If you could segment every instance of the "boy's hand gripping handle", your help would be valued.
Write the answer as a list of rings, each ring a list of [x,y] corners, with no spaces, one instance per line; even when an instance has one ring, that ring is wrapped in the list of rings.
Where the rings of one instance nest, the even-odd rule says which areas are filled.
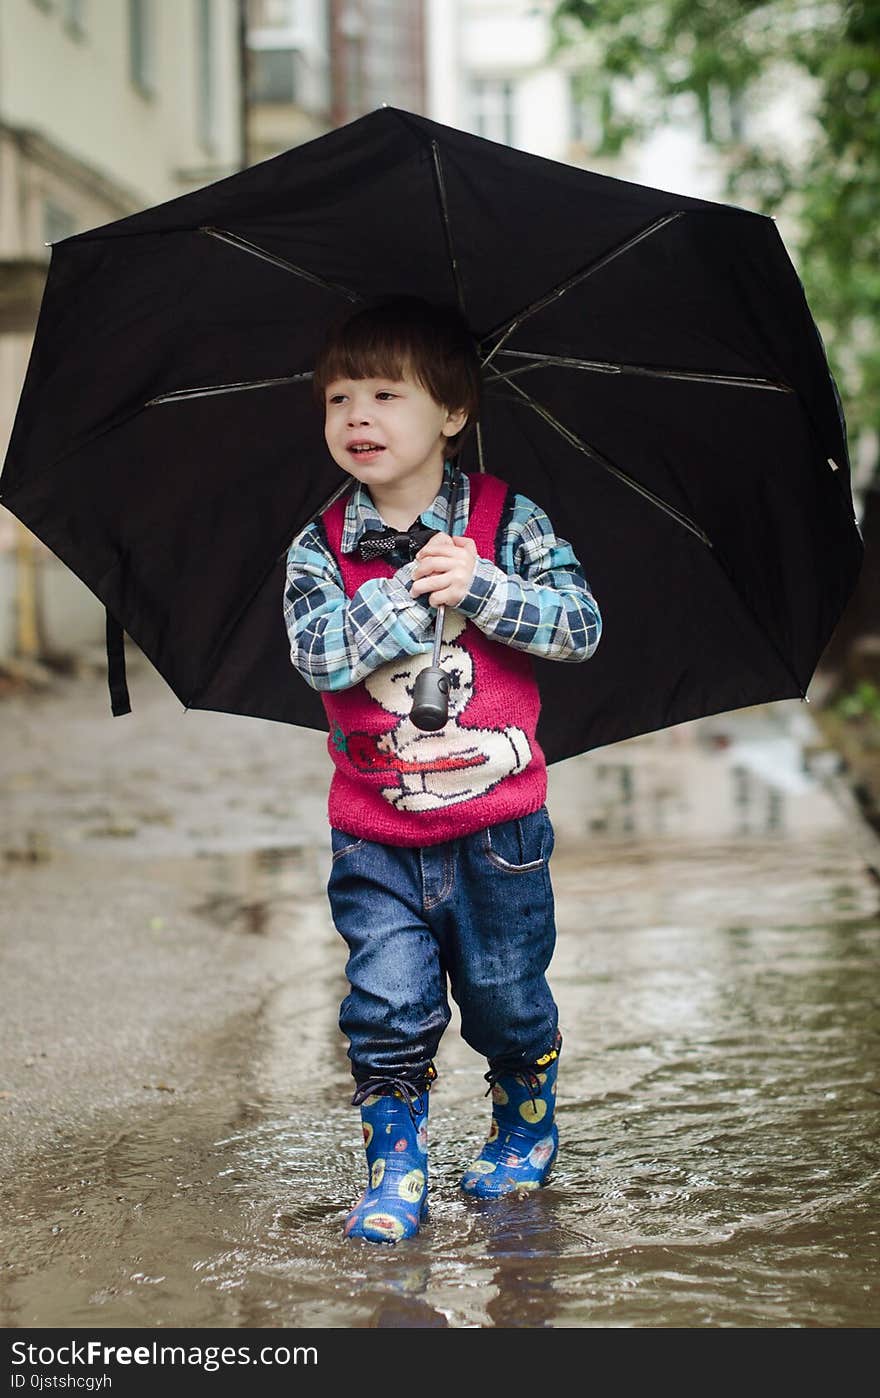
[[[445,612],[445,606],[438,606],[436,619],[432,663],[418,674],[415,683],[410,717],[415,726],[424,731],[436,731],[444,726],[448,718],[449,676],[439,663]],[[450,496],[449,515],[450,533],[454,523],[454,511],[460,475],[456,471]]]

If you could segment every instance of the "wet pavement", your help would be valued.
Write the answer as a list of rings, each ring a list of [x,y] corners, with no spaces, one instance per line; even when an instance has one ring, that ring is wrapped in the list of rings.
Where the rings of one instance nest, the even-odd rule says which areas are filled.
[[[153,670],[130,656],[131,714],[111,719],[103,671],[57,679],[50,691],[0,699],[2,974],[0,981],[0,1323],[4,1327],[475,1327],[867,1327],[879,1320],[878,1276],[880,840],[863,824],[800,702],[735,712],[609,747],[551,768],[549,802],[558,838],[551,866],[560,939],[550,975],[566,1036],[559,1078],[560,1155],[551,1183],[536,1195],[483,1204],[460,1195],[456,1181],[489,1124],[483,1062],[461,1041],[455,1017],[441,1046],[430,1108],[432,1218],[417,1239],[392,1247],[342,1239],[342,1220],[364,1183],[363,1151],[336,1009],[346,990],[343,947],[328,917],[325,736],[250,719],[184,710]]]

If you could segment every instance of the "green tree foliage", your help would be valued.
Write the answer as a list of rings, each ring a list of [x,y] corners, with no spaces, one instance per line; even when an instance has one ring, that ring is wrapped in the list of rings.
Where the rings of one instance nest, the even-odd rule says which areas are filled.
[[[558,0],[553,12],[556,46],[576,68],[585,90],[599,97],[603,138],[595,154],[611,156],[675,115],[688,94],[699,112],[703,139],[717,149],[726,174],[724,198],[775,216],[790,233],[785,237],[825,343],[844,404],[851,438],[863,429],[880,430],[880,3],[876,0],[597,0]],[[762,129],[761,112],[781,85],[795,83],[803,94],[803,122],[795,142],[775,143]],[[634,79],[639,105],[620,110],[621,79]]]

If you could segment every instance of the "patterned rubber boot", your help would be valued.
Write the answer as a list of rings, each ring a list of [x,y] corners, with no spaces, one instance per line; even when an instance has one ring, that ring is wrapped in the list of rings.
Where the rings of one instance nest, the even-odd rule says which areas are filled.
[[[372,1094],[361,1103],[361,1115],[368,1170],[368,1186],[347,1218],[344,1227],[345,1236],[362,1238],[376,1242],[394,1243],[418,1234],[420,1224],[428,1217],[428,1141],[427,1137],[428,1089],[419,1094],[394,1090]]]
[[[485,1199],[536,1189],[547,1183],[558,1151],[558,1129],[554,1121],[556,1086],[561,1037],[557,1035],[556,1046],[528,1069],[512,1074],[488,1074],[493,1104],[489,1134],[479,1156],[465,1170],[459,1186],[470,1195]]]

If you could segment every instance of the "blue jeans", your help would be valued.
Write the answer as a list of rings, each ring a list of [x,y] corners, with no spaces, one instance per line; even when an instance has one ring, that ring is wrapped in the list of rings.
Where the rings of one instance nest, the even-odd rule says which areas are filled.
[[[350,949],[345,973],[351,987],[340,1008],[339,1025],[350,1044],[348,1053],[356,1082],[392,1076],[421,1087],[451,1016],[446,984],[460,1010],[462,1038],[498,1071],[513,1071],[530,1066],[553,1046],[558,1025],[558,1011],[545,976],[555,947],[556,928],[549,862],[555,839],[546,805],[536,812],[445,843],[413,848],[370,842],[331,828],[332,864],[327,887],[333,921]]]

